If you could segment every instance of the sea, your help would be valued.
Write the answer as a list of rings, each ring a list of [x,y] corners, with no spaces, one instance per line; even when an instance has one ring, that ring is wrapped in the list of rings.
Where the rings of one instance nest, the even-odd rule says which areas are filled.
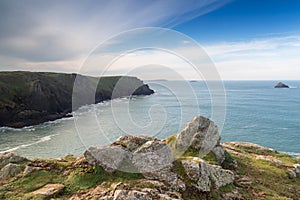
[[[220,87],[210,87],[207,81],[175,81],[158,80],[145,82],[156,92],[149,96],[135,96],[120,98],[92,105],[86,105],[72,112],[73,117],[65,118],[37,125],[18,129],[6,127],[0,127],[0,154],[11,151],[30,158],[55,158],[62,157],[68,154],[79,155],[83,153],[87,147],[110,144],[120,136],[128,134],[137,135],[141,134],[158,137],[162,139],[179,132],[183,127],[197,115],[201,115],[213,119],[218,126],[221,137],[221,142],[234,141],[250,142],[275,149],[279,151],[288,153],[294,156],[300,156],[300,81],[283,81],[291,87],[287,89],[277,89],[273,87],[280,81],[224,81]]]

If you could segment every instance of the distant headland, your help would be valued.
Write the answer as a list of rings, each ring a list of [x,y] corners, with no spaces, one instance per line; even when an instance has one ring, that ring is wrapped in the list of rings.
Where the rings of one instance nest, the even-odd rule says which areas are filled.
[[[94,77],[84,76],[77,74],[54,73],[46,72],[34,72],[16,71],[14,72],[0,72],[0,126],[5,126],[18,128],[37,124],[65,117],[72,111],[72,101],[73,87],[76,77],[80,76],[81,84],[77,84],[79,88],[75,89],[81,92],[83,97],[87,93],[93,91],[93,86],[96,86],[95,97],[95,103],[97,103],[114,98],[133,95],[149,95],[155,93],[149,86],[139,79],[135,77],[121,76],[101,77]],[[117,91],[114,90],[116,85],[122,78],[122,84],[118,85]],[[78,107],[87,104],[85,101],[76,106]]]

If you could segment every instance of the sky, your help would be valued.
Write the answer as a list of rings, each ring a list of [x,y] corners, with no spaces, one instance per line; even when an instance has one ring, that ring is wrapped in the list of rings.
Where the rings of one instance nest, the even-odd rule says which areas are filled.
[[[176,1],[168,0],[161,1],[131,0],[118,1],[90,0],[53,0],[49,1],[31,0],[22,1],[16,0],[0,0],[0,71],[17,70],[37,71],[74,72],[98,76],[109,62],[111,67],[106,70],[107,75],[124,74],[131,74],[141,76],[149,72],[141,78],[150,79],[173,78],[168,76],[173,71],[185,78],[190,79],[210,78],[205,76],[205,70],[198,75],[193,65],[205,66],[203,70],[210,68],[213,73],[217,72],[221,79],[226,80],[298,80],[300,76],[300,0],[192,0],[188,1],[180,0]],[[168,33],[167,37],[154,37],[153,30],[144,27],[160,27]]]

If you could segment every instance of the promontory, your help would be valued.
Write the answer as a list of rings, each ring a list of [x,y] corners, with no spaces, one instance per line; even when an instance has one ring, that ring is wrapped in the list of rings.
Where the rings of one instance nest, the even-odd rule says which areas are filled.
[[[155,92],[139,79],[135,77],[123,76],[113,76],[93,77],[76,74],[53,73],[47,72],[34,72],[16,71],[14,72],[0,72],[0,126],[19,127],[34,125],[48,121],[58,119],[67,116],[73,109],[89,103],[86,101],[81,101],[72,107],[72,97],[74,97],[74,83],[76,86],[76,90],[83,97],[92,92],[94,92],[94,96],[93,103],[97,103],[114,98],[133,95],[149,95]],[[76,81],[79,77],[80,83],[75,84]],[[122,84],[117,84],[121,80]],[[116,90],[116,85],[118,86]]]

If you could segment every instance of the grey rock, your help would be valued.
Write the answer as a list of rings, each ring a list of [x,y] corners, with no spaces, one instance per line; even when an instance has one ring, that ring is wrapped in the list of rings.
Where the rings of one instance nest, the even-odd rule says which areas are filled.
[[[33,195],[42,195],[46,198],[44,199],[48,199],[56,195],[57,194],[58,194],[63,190],[65,186],[61,184],[48,184],[46,185],[41,188],[37,190],[32,192]]]
[[[109,172],[113,172],[117,170],[125,159],[129,159],[130,156],[129,153],[120,147],[116,146],[100,146],[96,147],[91,147],[84,152],[84,156],[88,163],[93,164],[91,165],[96,165],[96,164],[102,167],[105,171]]]
[[[293,179],[297,178],[297,175],[295,171],[296,170],[290,169],[289,168],[288,173],[289,178]]]
[[[225,152],[224,148],[220,145],[215,146],[212,150],[212,151],[216,157],[217,160],[219,164],[222,164],[224,162],[225,158]]]
[[[120,146],[127,150],[131,152],[133,152],[138,148],[147,142],[153,140],[157,140],[157,139],[153,137],[146,136],[140,135],[142,136],[124,135],[126,136],[122,136],[115,141],[112,145],[115,146]]]
[[[194,186],[200,191],[204,192],[208,192],[211,191],[211,188],[214,187],[217,189],[223,186],[233,183],[234,179],[234,174],[232,171],[223,169],[219,166],[213,165],[211,165],[207,163],[201,159],[196,157],[192,159],[182,160],[182,164],[188,177],[194,182]]]
[[[157,190],[155,189],[145,188],[140,191],[138,190],[116,190],[113,195],[114,196],[103,198],[104,199],[123,200],[151,200],[155,199],[160,200],[181,200],[182,198],[178,196],[178,195],[174,193],[170,193],[166,192],[167,193],[161,193]]]
[[[164,142],[157,140],[153,140],[155,141],[149,141],[145,143],[136,150],[133,154],[132,161],[133,165],[137,168],[139,172],[144,173],[154,172],[171,166],[174,159],[173,156],[172,152],[168,145]]]
[[[23,173],[24,176],[32,173],[32,172],[41,170],[41,167],[37,167],[29,166],[27,165],[24,170]]]
[[[175,146],[177,153],[179,152],[183,153],[190,147],[199,151],[200,156],[204,156],[214,149],[216,145],[220,145],[220,137],[218,133],[218,129],[216,124],[212,121],[209,119],[202,116],[196,116],[191,122],[187,124],[183,130],[177,135],[176,143]]]
[[[300,164],[295,164],[293,165],[294,169],[294,170],[297,175],[300,174]]]
[[[12,177],[14,177],[19,174],[23,171],[23,167],[22,166],[17,164],[9,163],[0,170],[0,180],[6,180]]]
[[[151,194],[147,193],[148,192],[143,192],[135,190],[116,190],[113,197],[113,200],[151,200],[153,199]]]
[[[133,153],[132,162],[139,172],[143,174],[145,178],[153,180],[158,180],[163,182],[177,190],[181,190],[185,188],[185,185],[181,183],[181,182],[178,178],[176,173],[172,172],[171,169],[173,166],[172,162],[174,160],[171,149],[169,147],[166,143],[159,140],[151,140],[153,141],[148,141],[141,146]]]
[[[166,167],[168,168],[161,169],[156,171],[144,173],[143,174],[146,179],[154,180],[158,180],[161,181],[167,185],[172,189],[176,191],[184,191],[186,186],[185,187],[185,183],[181,180],[179,178],[177,174],[171,171],[171,167]]]
[[[27,159],[16,154],[11,152],[6,152],[8,153],[5,153],[1,155],[0,156],[0,168],[1,168],[5,166],[9,163],[14,163],[16,164],[22,162],[27,161]]]

